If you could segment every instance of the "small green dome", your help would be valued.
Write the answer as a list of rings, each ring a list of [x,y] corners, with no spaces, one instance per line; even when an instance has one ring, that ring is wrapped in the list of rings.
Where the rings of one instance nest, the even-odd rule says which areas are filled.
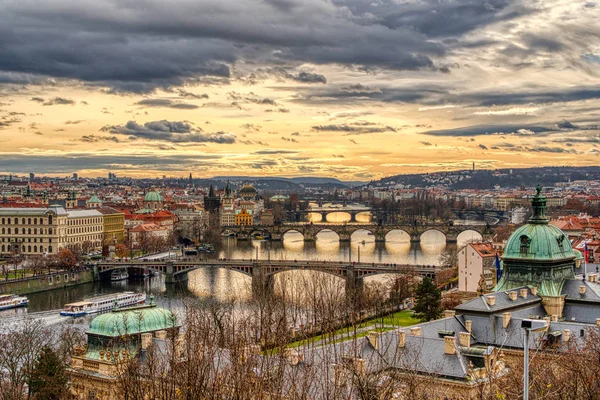
[[[181,326],[177,322],[174,314],[169,310],[153,306],[146,306],[130,309],[113,311],[96,317],[91,321],[87,334],[110,337],[115,337],[165,330]]]
[[[94,195],[86,202],[89,203],[101,203],[101,201],[99,199],[96,195]]]
[[[577,256],[567,236],[563,231],[556,227],[548,224],[526,224],[517,229],[510,237],[507,242],[503,256],[504,260],[508,259],[545,260],[554,260],[575,259]]]
[[[144,201],[147,202],[162,202],[163,198],[162,197],[158,192],[154,191],[149,191],[145,196]]]

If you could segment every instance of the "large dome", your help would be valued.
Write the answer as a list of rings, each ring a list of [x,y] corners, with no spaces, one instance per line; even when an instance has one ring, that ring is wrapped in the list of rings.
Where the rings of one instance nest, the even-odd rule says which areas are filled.
[[[154,191],[149,191],[145,196],[144,201],[147,202],[162,202],[162,197],[158,192]]]
[[[574,251],[568,238],[563,231],[549,224],[545,215],[546,207],[546,198],[541,193],[541,187],[538,185],[536,194],[532,198],[533,215],[529,220],[527,224],[517,229],[508,239],[502,259],[502,275],[493,291],[499,292],[529,286],[538,287],[540,296],[560,296],[562,287],[566,279],[574,279],[574,271],[581,257],[578,251]]]
[[[169,329],[180,326],[176,321],[174,314],[169,310],[153,306],[148,306],[126,310],[119,310],[100,315],[94,318],[90,323],[90,327],[87,333],[102,336],[117,337],[121,336]]]
[[[245,185],[240,189],[239,194],[251,195],[255,195],[258,193],[256,189],[251,185]]]
[[[574,259],[578,256],[573,249],[567,236],[561,229],[549,224],[536,224],[529,223],[520,227],[511,235],[506,244],[503,259],[519,259],[535,261]]]

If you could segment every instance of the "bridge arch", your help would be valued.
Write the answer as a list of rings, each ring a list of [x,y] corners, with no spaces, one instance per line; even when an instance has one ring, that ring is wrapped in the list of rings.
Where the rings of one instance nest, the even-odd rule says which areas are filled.
[[[481,241],[483,240],[483,236],[481,232],[475,229],[469,228],[470,229],[465,229],[459,232],[457,236],[457,242],[463,244],[474,241]]]
[[[402,242],[411,240],[411,237],[410,232],[404,229],[397,228],[393,228],[385,231],[385,237],[386,241],[387,241],[393,238],[397,239]]]
[[[325,227],[314,231],[315,240],[319,239],[318,238],[319,234],[324,233],[328,233],[330,232],[335,234],[338,238],[338,241],[340,237],[340,233],[334,229],[333,229]]]
[[[433,226],[425,229],[419,236],[420,241],[423,241],[423,237],[428,238],[427,236],[423,236],[427,233],[430,232],[434,232],[433,234],[437,236],[442,240],[446,241],[447,239],[447,233],[442,229],[438,227]],[[430,233],[429,236],[433,235]],[[434,240],[436,239],[430,238]]]

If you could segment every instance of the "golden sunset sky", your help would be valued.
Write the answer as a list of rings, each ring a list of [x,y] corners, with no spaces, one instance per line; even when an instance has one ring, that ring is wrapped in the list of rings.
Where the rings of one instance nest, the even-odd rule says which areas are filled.
[[[6,0],[0,6],[0,173],[55,175],[105,176],[108,171],[133,177],[242,175],[265,176],[325,176],[348,180],[367,180],[402,173],[463,169],[475,162],[478,168],[513,168],[548,165],[598,165],[600,135],[600,5],[593,1],[417,0],[260,0],[51,0]]]

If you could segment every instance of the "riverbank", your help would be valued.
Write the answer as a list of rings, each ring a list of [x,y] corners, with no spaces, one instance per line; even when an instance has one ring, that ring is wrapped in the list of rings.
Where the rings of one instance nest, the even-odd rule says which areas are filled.
[[[0,294],[18,294],[23,295],[47,291],[74,286],[95,281],[93,271],[89,270],[84,271],[68,272],[59,272],[48,274],[27,277],[20,279],[12,279],[4,281],[0,281]]]

